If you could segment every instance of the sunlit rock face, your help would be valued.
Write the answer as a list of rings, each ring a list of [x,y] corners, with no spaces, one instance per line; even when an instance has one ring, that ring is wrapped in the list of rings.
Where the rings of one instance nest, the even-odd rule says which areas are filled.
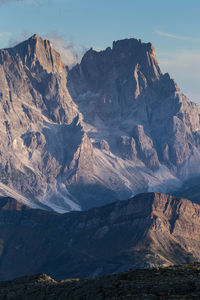
[[[116,199],[125,199],[140,191],[170,191],[178,187],[184,179],[200,173],[200,160],[199,107],[187,99],[180,91],[168,74],[162,74],[155,56],[155,50],[152,44],[130,39],[114,42],[112,47],[98,53],[91,48],[83,57],[81,63],[69,70],[62,62],[60,56],[53,48],[51,43],[35,35],[13,48],[0,50],[0,114],[1,118],[0,131],[1,136],[0,151],[0,165],[1,169],[0,188],[2,194],[13,196],[24,203],[28,202],[31,206],[55,210],[61,212],[84,209],[105,204]]]
[[[0,51],[0,112],[2,121],[0,125],[1,137],[1,143],[0,147],[1,155],[0,163],[1,167],[1,183],[10,188],[6,193],[18,193],[17,197],[26,202],[27,197],[33,206],[52,207],[55,205],[55,210],[61,210],[79,209],[79,204],[68,202],[68,194],[65,183],[59,180],[59,177],[62,172],[65,181],[70,164],[73,156],[84,143],[82,128],[78,120],[78,111],[69,94],[66,85],[67,75],[66,68],[63,64],[59,55],[53,48],[49,41],[44,41],[35,34],[28,40],[20,44],[13,48]],[[66,152],[66,146],[71,144]],[[2,190],[6,191],[3,185]]]

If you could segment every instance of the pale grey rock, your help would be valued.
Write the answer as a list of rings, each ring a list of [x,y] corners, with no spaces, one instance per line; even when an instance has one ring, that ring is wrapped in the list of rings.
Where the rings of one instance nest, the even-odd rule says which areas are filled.
[[[118,142],[118,146],[120,150],[123,157],[134,161],[137,159],[137,154],[136,145],[135,141],[133,137],[125,136],[120,136]]]
[[[144,129],[142,125],[136,125],[134,129],[133,128],[133,133],[132,133],[134,137],[137,142],[137,146],[139,155],[141,158],[141,160],[145,161],[146,165],[150,168],[152,169],[156,169],[159,168],[160,164],[158,158],[157,153],[154,147],[152,139],[144,133]]]
[[[60,56],[53,48],[50,42],[35,35],[13,48],[0,50],[0,138],[0,193],[5,189],[7,194],[13,196],[24,203],[28,201],[31,206],[52,209],[61,212],[84,209],[105,204],[117,199],[125,199],[138,192],[149,190],[163,192],[171,191],[181,184],[182,180],[200,174],[200,108],[185,97],[168,74],[162,74],[155,55],[155,50],[152,44],[130,39],[114,42],[112,47],[100,52],[91,49],[87,51],[80,63],[70,70],[62,63]]]
[[[61,211],[65,211],[74,208],[78,209],[78,204],[68,201],[69,196],[63,195],[59,190],[63,183],[59,181],[59,188],[57,179],[65,162],[64,149],[69,142],[70,137],[66,135],[69,130],[71,135],[70,123],[79,115],[76,105],[73,102],[66,87],[66,83],[67,73],[59,55],[48,41],[44,41],[35,34],[33,37],[13,48],[0,51],[0,88],[1,92],[0,111],[2,121],[0,125],[1,137],[1,157],[0,162],[1,170],[1,182],[7,185],[21,195],[29,199],[32,205],[44,206],[45,205]],[[52,206],[51,201],[45,200],[55,194]],[[81,137],[79,143],[73,146],[78,148],[81,143]],[[81,128],[77,126],[77,131],[81,133]],[[59,201],[55,200],[59,195]],[[73,149],[68,149],[73,153]]]
[[[104,151],[110,152],[110,148],[108,142],[105,140],[101,140],[99,143],[99,148],[102,150],[106,150]]]

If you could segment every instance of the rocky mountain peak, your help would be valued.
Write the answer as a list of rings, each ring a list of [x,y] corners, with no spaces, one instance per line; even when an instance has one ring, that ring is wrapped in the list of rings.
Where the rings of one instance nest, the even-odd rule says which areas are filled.
[[[155,49],[151,43],[144,43],[140,40],[134,39],[126,39],[113,42],[113,47],[109,47],[102,51],[96,51],[91,48],[83,57],[81,63],[71,70],[68,77],[68,87],[75,101],[82,106],[83,102],[82,95],[83,95],[89,92],[86,102],[98,111],[100,117],[105,120],[115,117],[130,111],[130,107],[137,99],[142,98],[146,90],[161,79],[163,76],[159,67],[155,54]],[[94,101],[94,98],[90,100],[90,95],[96,95]],[[80,82],[75,87],[74,82]]]
[[[87,73],[88,78],[95,74],[94,78],[99,75],[106,80],[107,78],[106,74],[112,73],[115,77],[122,76],[127,76],[133,73],[137,67],[137,72],[141,72],[148,82],[149,81],[159,79],[161,75],[161,72],[156,58],[154,46],[150,43],[144,43],[140,40],[132,38],[130,39],[126,39],[113,42],[112,48],[109,47],[102,51],[96,51],[91,48],[84,56],[81,64],[83,68]],[[85,69],[87,64],[87,71]]]
[[[134,38],[129,38],[131,39],[126,39],[115,41],[113,41],[113,45],[112,49],[119,52],[124,51],[127,53],[130,51],[132,52],[136,51],[134,52],[138,51],[138,49],[149,52],[149,53],[155,57],[156,57],[155,52],[155,48],[152,43],[144,43],[140,38],[139,40]]]
[[[61,59],[60,54],[54,50],[52,43],[48,40],[44,40],[36,34],[35,34],[25,41],[17,45],[13,48],[11,48],[11,52],[15,52],[15,55],[20,57],[23,63],[24,64],[33,72],[37,72],[41,71],[41,68],[45,70],[48,73],[54,73],[60,71],[61,71],[64,66]]]
[[[40,207],[50,207],[61,212],[73,209],[83,209],[108,203],[117,199],[126,199],[142,191],[151,191],[170,192],[180,186],[185,177],[194,176],[200,173],[199,161],[200,157],[200,108],[185,97],[168,74],[162,74],[157,61],[153,45],[136,39],[127,39],[113,42],[112,46],[102,51],[88,50],[80,63],[67,72],[60,56],[53,48],[52,44],[37,35],[33,36],[13,48],[0,50],[0,116],[2,121],[0,125],[1,144],[0,148],[1,156],[0,165],[2,172],[0,183],[17,192],[17,199],[26,198],[26,203],[31,203]]]
[[[33,34],[29,39],[29,40],[33,39],[38,40],[36,39],[40,39],[42,38],[37,35],[38,34]]]

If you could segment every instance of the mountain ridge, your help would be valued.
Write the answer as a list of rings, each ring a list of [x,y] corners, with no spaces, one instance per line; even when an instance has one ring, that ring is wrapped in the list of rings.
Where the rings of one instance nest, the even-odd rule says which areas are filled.
[[[9,299],[13,299],[17,298],[29,300],[44,296],[59,299],[73,299],[80,300],[84,298],[88,300],[97,299],[134,299],[156,299],[154,298],[170,300],[171,299],[199,299],[200,292],[199,287],[199,275],[200,267],[198,262],[194,264],[187,264],[164,268],[140,269],[126,271],[122,273],[105,276],[95,279],[66,279],[61,281],[57,281],[44,274],[37,274],[33,276],[26,276],[9,281],[0,283],[0,296],[5,297],[9,295]]]
[[[82,210],[112,202],[118,199],[126,199],[138,193],[147,191],[170,192],[179,188],[185,179],[196,176],[200,173],[199,161],[200,157],[199,107],[187,99],[180,91],[168,74],[161,73],[155,54],[155,50],[151,43],[144,43],[135,39],[127,39],[113,43],[113,47],[99,52],[92,50],[87,51],[81,62],[70,70],[62,63],[60,56],[48,41],[44,41],[36,35],[11,49],[0,50],[0,113],[2,121],[0,128],[2,138],[0,167],[1,171],[0,180],[2,187],[2,192],[34,207],[64,212],[74,210]]]
[[[99,208],[93,208],[88,211],[61,214],[35,209],[27,209],[13,210],[12,206],[0,209],[0,216],[1,220],[0,227],[0,280],[5,280],[28,274],[45,273],[58,279],[69,277],[93,278],[101,275],[119,272],[132,268],[157,267],[196,261],[200,260],[200,242],[199,238],[200,224],[199,218],[200,206],[188,200],[172,196],[156,193],[144,193],[126,201],[118,201]]]

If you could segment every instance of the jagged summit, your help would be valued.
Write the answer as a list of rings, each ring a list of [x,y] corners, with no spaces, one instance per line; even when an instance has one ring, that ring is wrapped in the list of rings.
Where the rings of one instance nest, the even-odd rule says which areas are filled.
[[[87,83],[91,84],[92,88],[96,90],[102,88],[102,84],[106,86],[106,83],[113,74],[114,81],[118,80],[118,85],[127,82],[132,78],[132,82],[129,83],[133,85],[137,84],[136,89],[138,89],[141,84],[141,88],[145,88],[146,84],[156,80],[157,80],[161,77],[161,73],[155,54],[155,49],[151,43],[143,43],[139,40],[135,39],[125,39],[123,40],[115,41],[112,48],[109,47],[102,51],[96,51],[91,48],[83,57],[81,64],[82,72],[84,72],[87,77]],[[100,80],[95,80],[98,75]]]
[[[183,96],[177,94],[181,94],[174,80],[170,78],[169,74],[162,74],[155,53],[155,47],[150,43],[143,43],[141,40],[133,39],[126,39],[113,42],[113,48],[109,47],[101,51],[96,51],[92,49],[88,50],[83,57],[81,63],[76,66],[69,72],[68,81],[68,87],[74,100],[78,105],[82,113],[86,104],[90,107],[89,112],[92,112],[90,119],[96,114],[106,122],[115,121],[122,122],[121,118],[125,118],[129,115],[141,105],[145,107],[144,100],[151,102],[159,98],[163,99],[178,97],[180,102]],[[135,103],[135,100],[140,100],[141,104]],[[74,86],[74,82],[79,82],[79,85]],[[86,112],[85,119],[88,120],[88,115]],[[83,95],[88,95],[84,99]],[[137,120],[136,123],[141,121]]]
[[[97,51],[92,48],[90,48],[87,52],[93,51],[99,53],[103,53],[104,51],[108,52],[112,51],[123,52],[129,53],[128,52],[136,50],[139,48],[140,50],[142,49],[149,52],[155,56],[155,48],[152,43],[148,42],[149,43],[142,42],[142,40],[140,39],[131,38],[127,39],[123,39],[115,41],[113,41],[112,46],[113,47],[108,47],[104,50]]]
[[[154,55],[155,55],[155,48],[152,43],[148,42],[149,43],[142,42],[142,40],[141,39],[129,38],[130,39],[125,39],[114,41],[113,42],[112,46],[112,50],[119,51],[125,51],[129,52],[130,50],[133,51],[135,50],[133,49],[137,49],[139,48],[149,52]]]
[[[48,40],[44,40],[43,38],[36,34],[33,34],[33,35],[24,41],[23,41],[19,43],[10,49],[15,48],[14,49],[20,48],[24,48],[23,47],[28,44],[32,46],[35,46],[37,43],[41,47],[48,44],[53,48],[52,43]],[[9,49],[11,48],[7,48]]]
[[[52,47],[52,50],[56,52],[54,48],[53,47],[53,45],[50,40],[46,39],[44,39],[38,35],[37,34],[33,34],[32,36],[25,41],[21,43],[40,43],[40,46],[44,46],[46,48],[50,47],[51,49]],[[59,54],[58,51],[57,53]]]
[[[43,68],[46,72],[51,73],[55,73],[61,71],[64,67],[63,63],[62,62],[60,54],[54,50],[52,43],[48,40],[44,40],[36,34],[34,34],[34,35],[25,41],[24,41],[9,49],[5,49],[3,52],[5,53],[7,51],[10,55],[14,55],[13,54],[17,57],[19,56],[23,64],[24,64],[30,69],[34,72],[36,73],[40,71],[40,68]]]
[[[39,37],[38,35],[39,34],[34,34],[28,39],[41,39],[40,35]]]

